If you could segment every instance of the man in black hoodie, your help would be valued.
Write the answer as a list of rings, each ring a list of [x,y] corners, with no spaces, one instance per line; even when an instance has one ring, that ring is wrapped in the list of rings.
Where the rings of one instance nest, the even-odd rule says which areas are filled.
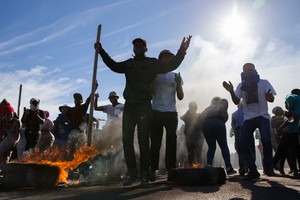
[[[180,47],[175,57],[169,61],[163,62],[155,58],[146,57],[147,47],[146,41],[141,38],[137,38],[132,41],[133,47],[134,57],[121,62],[114,61],[104,50],[99,42],[95,43],[94,48],[97,49],[102,58],[103,61],[113,72],[125,74],[126,80],[126,85],[123,94],[125,100],[125,104],[123,114],[123,122],[122,126],[123,138],[123,145],[127,170],[127,176],[122,182],[124,186],[130,185],[138,180],[138,174],[133,141],[135,128],[137,126],[139,148],[140,152],[140,178],[142,187],[147,187],[148,183],[149,169],[149,128],[152,110],[151,105],[152,94],[151,89],[151,85],[157,74],[160,74],[175,70],[180,65],[183,60],[190,43],[192,35],[186,38],[184,37]]]

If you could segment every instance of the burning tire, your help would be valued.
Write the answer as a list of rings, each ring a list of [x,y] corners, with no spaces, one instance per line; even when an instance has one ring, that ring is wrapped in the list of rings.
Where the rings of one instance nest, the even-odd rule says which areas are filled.
[[[168,174],[168,181],[175,184],[186,185],[201,185],[220,184],[224,184],[226,180],[226,176],[225,171],[223,168],[219,167],[215,168],[179,168],[171,169]]]
[[[59,175],[59,168],[54,166],[47,165],[41,164],[34,164],[14,163],[10,163],[5,165],[2,171],[2,175],[0,178],[0,188],[14,188],[27,187],[44,188],[48,188],[53,187],[56,185]]]

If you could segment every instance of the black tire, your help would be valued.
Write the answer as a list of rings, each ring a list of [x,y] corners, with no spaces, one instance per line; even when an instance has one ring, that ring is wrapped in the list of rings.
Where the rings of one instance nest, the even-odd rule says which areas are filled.
[[[2,176],[3,176],[0,180],[0,188],[13,188],[28,187],[43,188],[47,188],[54,187],[57,183],[57,182],[59,175],[59,168],[54,166],[39,164],[32,164],[14,163],[10,163],[5,165],[2,172]]]
[[[220,168],[179,168],[171,169],[168,174],[168,181],[175,184],[186,185],[203,185],[220,184],[224,184],[226,180],[226,176],[225,171],[223,168],[219,167]]]

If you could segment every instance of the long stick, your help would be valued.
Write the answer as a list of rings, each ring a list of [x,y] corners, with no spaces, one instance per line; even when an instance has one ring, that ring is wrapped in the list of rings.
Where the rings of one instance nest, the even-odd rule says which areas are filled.
[[[94,102],[94,98],[96,83],[96,79],[98,63],[98,49],[95,49],[94,63],[93,76],[92,85],[90,101],[90,110],[89,117],[88,132],[88,136],[87,145],[90,146],[91,146],[92,135],[93,121]],[[101,27],[101,23],[98,27],[96,42],[98,42],[100,41]]]
[[[19,95],[18,104],[17,115],[20,116],[20,109],[21,97],[22,89],[22,85],[20,85],[19,91]]]

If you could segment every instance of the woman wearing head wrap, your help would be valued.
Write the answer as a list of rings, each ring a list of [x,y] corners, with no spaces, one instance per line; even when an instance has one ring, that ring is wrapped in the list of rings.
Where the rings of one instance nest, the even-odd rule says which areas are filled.
[[[0,113],[0,135],[4,135],[4,136],[0,141],[0,169],[4,164],[8,162],[9,158],[10,152],[19,140],[20,136],[20,123],[19,119],[15,116],[14,111],[14,109],[9,105],[5,105],[1,108]]]
[[[44,111],[45,115],[45,121],[43,125],[41,127],[41,137],[38,143],[38,147],[41,152],[45,151],[53,146],[53,145],[55,138],[53,134],[52,133],[54,125],[52,121],[49,119],[50,113],[48,111]]]

